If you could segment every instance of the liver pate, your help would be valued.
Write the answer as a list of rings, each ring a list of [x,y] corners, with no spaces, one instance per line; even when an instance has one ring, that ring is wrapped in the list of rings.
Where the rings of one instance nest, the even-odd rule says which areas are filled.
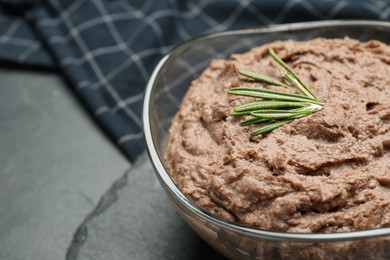
[[[166,156],[166,166],[174,181],[182,191],[204,209],[227,220],[262,229],[291,232],[338,232],[369,229],[390,226],[390,46],[376,41],[360,42],[349,38],[339,39],[316,39],[304,42],[290,41],[279,41],[255,48],[246,53],[232,55],[228,61],[214,60],[198,79],[193,82],[183,101],[179,111],[172,122]],[[250,137],[250,132],[259,126],[242,127],[238,123],[245,118],[229,117],[228,112],[235,106],[249,102],[252,98],[229,95],[226,91],[232,87],[259,87],[281,90],[280,88],[253,81],[238,75],[236,69],[249,69],[281,80],[284,73],[268,54],[270,46],[285,60],[325,103],[324,109],[311,115],[294,121],[264,136]]]

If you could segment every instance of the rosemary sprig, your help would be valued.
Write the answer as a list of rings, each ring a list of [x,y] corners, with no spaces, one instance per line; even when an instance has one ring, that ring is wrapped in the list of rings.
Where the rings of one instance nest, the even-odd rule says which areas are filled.
[[[304,117],[322,109],[323,107],[323,102],[315,96],[313,92],[307,84],[299,78],[297,74],[278,56],[271,47],[268,52],[274,60],[286,71],[284,77],[289,84],[284,83],[280,81],[252,71],[242,69],[238,71],[241,75],[273,85],[289,88],[298,88],[303,94],[293,94],[285,92],[256,88],[232,88],[227,92],[231,94],[264,99],[261,101],[252,102],[234,108],[230,113],[231,116],[236,116],[251,115],[252,117],[239,123],[242,126],[247,126],[252,124],[265,123],[271,123],[253,131],[251,134],[253,136],[265,134],[293,121],[298,118]]]

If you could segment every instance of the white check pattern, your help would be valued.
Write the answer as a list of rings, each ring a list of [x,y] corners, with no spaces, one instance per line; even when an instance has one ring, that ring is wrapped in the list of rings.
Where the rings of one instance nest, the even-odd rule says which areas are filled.
[[[266,0],[259,1],[243,0],[197,0],[131,0],[48,0],[43,4],[39,5],[22,15],[10,15],[4,10],[0,10],[0,59],[25,64],[52,67],[58,66],[76,89],[100,124],[121,148],[130,160],[134,160],[143,149],[141,114],[142,99],[144,88],[154,67],[160,58],[176,45],[197,35],[235,28],[310,20],[339,19],[373,19],[390,20],[390,1],[384,0],[357,1],[353,0]]]

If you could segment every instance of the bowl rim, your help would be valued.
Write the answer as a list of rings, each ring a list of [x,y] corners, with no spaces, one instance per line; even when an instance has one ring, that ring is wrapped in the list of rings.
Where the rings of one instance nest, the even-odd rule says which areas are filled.
[[[151,95],[155,86],[156,80],[160,74],[162,69],[174,54],[180,51],[188,46],[204,40],[220,37],[228,35],[261,34],[274,32],[291,31],[305,29],[313,29],[327,27],[347,26],[354,27],[365,26],[390,28],[390,22],[383,21],[363,20],[329,20],[327,21],[317,21],[270,25],[253,27],[244,29],[232,30],[202,35],[191,39],[177,46],[162,58],[155,68],[150,78],[145,91],[144,97],[142,118],[143,122],[144,138],[149,156],[157,176],[165,191],[192,213],[203,220],[231,231],[240,233],[248,236],[272,240],[294,242],[329,242],[366,239],[383,236],[390,235],[390,228],[383,228],[349,232],[327,233],[291,233],[265,230],[246,226],[233,222],[224,220],[202,209],[194,202],[185,196],[174,183],[164,166],[162,160],[158,155],[151,131],[150,124],[150,112],[149,108]]]

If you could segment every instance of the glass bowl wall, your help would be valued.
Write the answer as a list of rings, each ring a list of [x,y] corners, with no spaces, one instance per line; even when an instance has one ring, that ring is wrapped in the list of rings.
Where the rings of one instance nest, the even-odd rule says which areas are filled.
[[[390,23],[386,22],[364,21],[325,21],[280,25],[224,32],[204,36],[191,40],[179,46],[161,60],[151,77],[146,90],[144,101],[143,119],[145,136],[148,151],[157,176],[161,184],[183,218],[201,237],[221,253],[230,258],[235,259],[249,258],[256,259],[322,259],[326,258],[335,259],[390,259],[390,228],[386,228],[354,232],[326,234],[304,234],[275,232],[255,229],[224,221],[204,211],[193,202],[184,196],[172,181],[164,166],[164,158],[170,122],[178,110],[181,101],[192,81],[198,77],[214,58],[227,59],[231,54],[245,52],[253,47],[278,40],[307,40],[319,37],[332,38],[350,37],[363,41],[375,39],[390,44]]]

